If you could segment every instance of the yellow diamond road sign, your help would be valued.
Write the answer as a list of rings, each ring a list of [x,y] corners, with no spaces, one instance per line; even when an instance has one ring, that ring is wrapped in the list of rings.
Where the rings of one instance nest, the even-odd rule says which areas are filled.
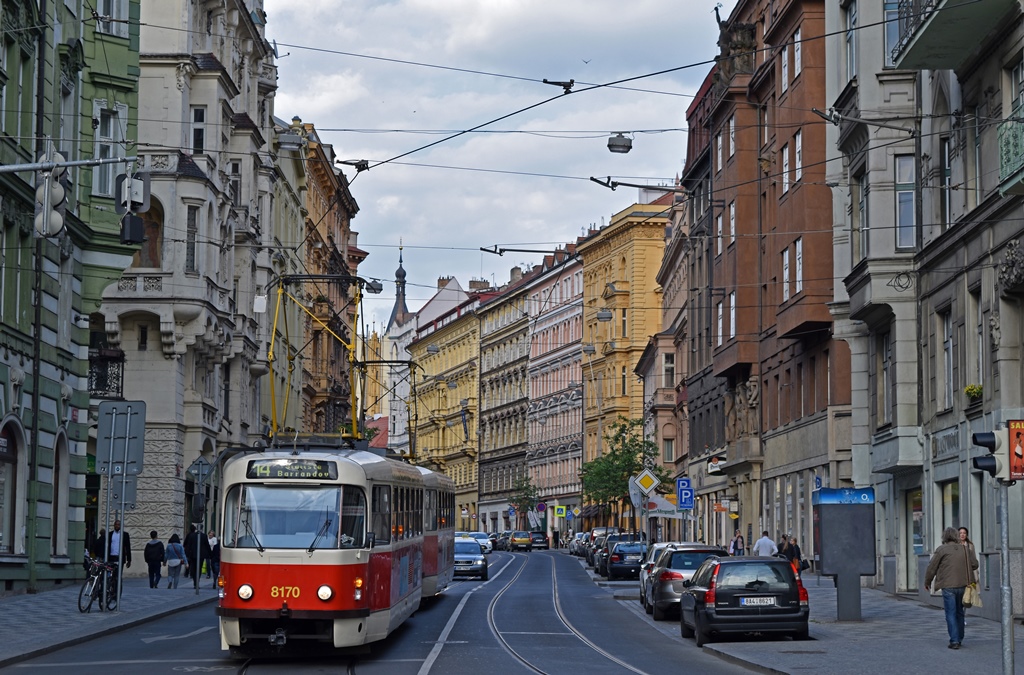
[[[639,474],[635,480],[636,484],[641,488],[646,495],[648,495],[660,484],[660,480],[648,469],[646,469]]]

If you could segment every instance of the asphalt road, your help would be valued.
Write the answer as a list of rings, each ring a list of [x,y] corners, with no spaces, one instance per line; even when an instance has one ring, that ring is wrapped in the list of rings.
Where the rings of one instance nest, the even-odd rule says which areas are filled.
[[[349,675],[463,675],[527,673],[634,673],[638,675],[660,675],[665,672],[740,673],[749,671],[696,648],[692,640],[680,639],[676,622],[652,622],[636,601],[616,601],[607,589],[596,586],[574,558],[557,552],[535,551],[527,554],[496,552],[490,555],[490,581],[458,580],[444,595],[425,605],[386,641],[374,645],[368,654],[335,654],[325,657],[291,655],[278,660],[236,661],[220,650],[216,619],[212,606],[200,607],[5,668],[0,673],[73,673],[79,675],[122,673],[168,674],[175,673],[345,673]]]

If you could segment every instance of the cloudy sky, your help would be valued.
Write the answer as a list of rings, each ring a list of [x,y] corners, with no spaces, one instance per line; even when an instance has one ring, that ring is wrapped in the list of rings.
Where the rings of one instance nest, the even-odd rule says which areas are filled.
[[[361,209],[354,222],[360,246],[371,254],[358,274],[385,280],[385,294],[368,299],[367,312],[378,325],[386,321],[393,303],[399,242],[403,243],[410,309],[415,311],[433,294],[439,275],[454,275],[465,288],[472,277],[505,282],[512,266],[539,262],[540,254],[510,252],[501,257],[478,250],[483,246],[550,250],[579,236],[589,226],[600,226],[639,198],[637,189],[608,190],[587,180],[592,176],[645,184],[668,184],[682,169],[685,151],[685,113],[717,50],[716,1],[594,0],[266,0],[267,36],[278,44],[279,88],[274,109],[277,117],[313,122],[340,159],[387,162],[355,177],[351,189]],[[610,154],[606,139],[616,131],[634,138],[630,154]],[[502,117],[501,121],[422,150],[423,146]],[[576,81],[569,96],[543,80]],[[723,18],[736,2],[724,0]],[[614,87],[594,87],[637,77]]]

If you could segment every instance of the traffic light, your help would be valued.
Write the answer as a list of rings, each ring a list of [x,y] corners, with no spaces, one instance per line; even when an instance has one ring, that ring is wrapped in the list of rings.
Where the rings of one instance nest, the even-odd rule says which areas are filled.
[[[49,171],[36,171],[35,209],[34,228],[36,237],[53,237],[60,233],[64,226],[64,216],[66,201],[66,191],[61,181],[66,171],[66,167],[58,166]],[[58,153],[54,153],[53,161],[58,163],[66,161],[64,157]]]
[[[985,471],[995,478],[1010,481],[1009,433],[1007,429],[998,429],[990,432],[979,432],[972,435],[972,444],[987,448],[990,454],[986,456],[975,457],[972,461],[975,469]]]

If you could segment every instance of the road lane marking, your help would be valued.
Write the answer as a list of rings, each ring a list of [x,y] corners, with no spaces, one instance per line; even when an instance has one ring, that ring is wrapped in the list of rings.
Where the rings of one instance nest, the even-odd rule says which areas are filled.
[[[147,644],[158,641],[173,640],[188,638],[197,636],[214,628],[213,626],[207,626],[198,629],[190,633],[182,635],[165,635],[146,638],[142,638],[142,641]]]

